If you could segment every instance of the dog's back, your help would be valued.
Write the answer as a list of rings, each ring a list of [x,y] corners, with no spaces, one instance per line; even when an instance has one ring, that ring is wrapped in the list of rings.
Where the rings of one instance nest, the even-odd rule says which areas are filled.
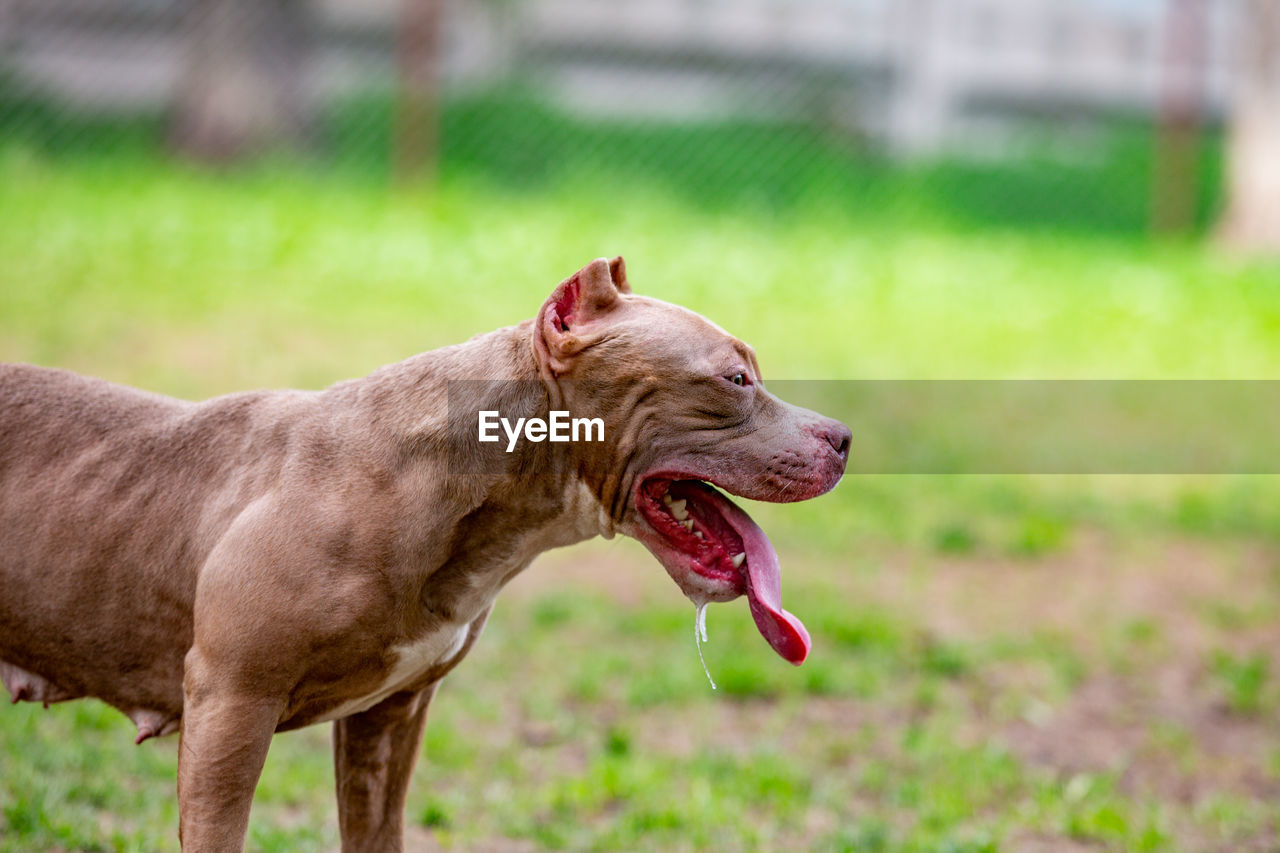
[[[181,708],[182,657],[192,641],[192,604],[200,564],[223,530],[270,475],[268,463],[261,477],[245,477],[232,463],[251,444],[267,462],[288,442],[287,434],[271,435],[271,412],[288,394],[255,393],[192,404],[55,369],[0,364],[0,669],[7,667],[9,680],[26,678],[27,698],[50,701],[96,695],[136,718],[139,713],[175,719]]]

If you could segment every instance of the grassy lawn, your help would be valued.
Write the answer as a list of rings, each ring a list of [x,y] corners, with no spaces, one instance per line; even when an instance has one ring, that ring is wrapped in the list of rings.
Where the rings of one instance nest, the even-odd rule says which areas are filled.
[[[693,610],[636,542],[595,543],[544,557],[503,596],[482,642],[439,692],[408,808],[417,849],[772,850],[1275,850],[1280,833],[1280,487],[1273,477],[1022,477],[848,476],[836,492],[810,505],[751,507],[783,555],[786,603],[814,631],[814,654],[799,670],[783,664],[760,639],[742,602],[711,609],[706,661],[722,690],[710,692],[693,647]],[[858,216],[823,198],[770,213],[766,205],[704,207],[647,183],[570,181],[519,193],[454,176],[432,192],[389,193],[373,182],[285,170],[213,175],[138,159],[51,161],[13,145],[0,152],[0,358],[61,366],[192,399],[252,387],[317,387],[532,315],[557,281],[592,257],[622,252],[636,290],[698,309],[757,347],[767,378],[1272,378],[1280,367],[1280,267],[1229,258],[1201,245],[1148,243],[1137,238]],[[132,724],[103,705],[82,701],[45,710],[27,705],[0,709],[0,850],[176,849],[175,739],[132,746]],[[264,850],[334,850],[336,834],[327,728],[278,737],[256,798],[250,844]]]

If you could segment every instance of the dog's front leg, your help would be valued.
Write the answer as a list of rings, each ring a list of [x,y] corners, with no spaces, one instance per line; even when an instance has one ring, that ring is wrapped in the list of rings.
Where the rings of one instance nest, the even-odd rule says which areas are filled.
[[[195,650],[188,655],[184,686],[184,708],[180,733],[178,779],[181,845],[185,851],[242,851],[252,800],[273,734],[285,704],[283,700],[267,699],[240,691],[219,689]]]
[[[336,721],[334,725],[334,754],[340,829],[343,853],[366,853],[370,851],[400,851],[403,847],[403,815],[409,782],[415,764],[425,725],[428,705],[435,692],[438,682],[421,691],[395,694],[367,711]]]

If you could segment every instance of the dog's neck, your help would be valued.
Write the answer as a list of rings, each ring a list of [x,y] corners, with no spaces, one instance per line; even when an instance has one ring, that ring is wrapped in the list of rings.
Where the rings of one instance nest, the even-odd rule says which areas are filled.
[[[439,524],[423,525],[424,539],[420,544],[430,582],[424,584],[423,597],[432,612],[464,619],[542,551],[613,533],[613,527],[596,498],[578,477],[574,445],[520,440],[509,453],[505,434],[496,444],[478,442],[476,414],[479,410],[495,411],[506,417],[547,417],[557,396],[540,369],[531,338],[531,322],[485,334],[465,343],[424,353],[331,388],[326,394],[351,427],[365,432],[376,463],[387,467],[406,503],[447,512],[456,522],[442,527],[453,532],[449,541],[430,541],[427,531],[443,529]]]

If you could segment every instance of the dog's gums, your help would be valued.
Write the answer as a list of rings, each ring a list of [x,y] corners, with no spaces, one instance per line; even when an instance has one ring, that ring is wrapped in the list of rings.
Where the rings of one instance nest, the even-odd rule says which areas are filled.
[[[698,480],[670,480],[656,479],[646,481],[642,493],[641,509],[646,521],[678,551],[688,556],[690,568],[706,578],[732,586],[737,596],[746,591],[742,568],[746,557],[742,538],[716,509],[707,494],[719,494],[710,486]]]
[[[660,476],[644,479],[637,491],[637,509],[645,523],[658,537],[645,542],[687,595],[700,607],[711,601],[726,601],[746,594],[758,630],[781,657],[798,666],[807,657],[811,644],[809,634],[799,619],[781,608],[778,557],[767,537],[750,516],[710,484],[699,480]]]

